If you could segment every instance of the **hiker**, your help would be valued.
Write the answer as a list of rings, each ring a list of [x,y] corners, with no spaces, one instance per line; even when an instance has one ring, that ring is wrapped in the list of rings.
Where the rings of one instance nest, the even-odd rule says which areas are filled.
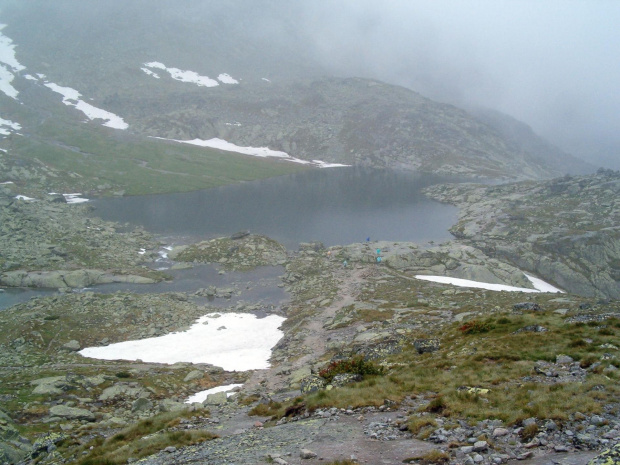
[[[331,252],[329,249],[327,252],[327,257],[329,261],[331,258]]]
[[[343,268],[347,268],[347,260],[344,260],[343,263]]]

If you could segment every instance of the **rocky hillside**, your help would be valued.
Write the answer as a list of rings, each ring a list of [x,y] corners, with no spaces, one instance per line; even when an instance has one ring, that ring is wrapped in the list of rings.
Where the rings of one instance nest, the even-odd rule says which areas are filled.
[[[39,8],[22,8],[13,4],[1,13],[8,26],[2,31],[15,45],[16,58],[25,68],[16,74],[14,83],[19,93],[19,101],[0,95],[7,103],[6,117],[20,124],[25,135],[58,146],[59,127],[43,127],[56,120],[69,121],[76,127],[83,116],[76,110],[64,107],[57,94],[52,98],[44,82],[70,87],[98,108],[112,112],[128,124],[127,133],[185,140],[219,138],[243,146],[268,147],[302,159],[422,171],[498,179],[536,179],[586,172],[591,167],[528,133],[517,137],[488,115],[478,118],[454,106],[434,102],[408,89],[363,78],[320,78],[325,71],[303,52],[302,39],[286,31],[277,32],[293,39],[281,41],[276,50],[264,45],[272,39],[268,33],[260,34],[236,24],[235,8],[227,9],[212,2],[207,9],[185,5],[167,16],[166,22],[159,15],[167,8],[162,1],[153,9],[140,2],[127,6],[115,3],[90,9],[66,0],[51,8],[44,2],[38,2]],[[87,142],[75,138],[63,142],[62,147],[88,153]],[[195,22],[182,21],[184,17],[197,17]],[[271,3],[267,9],[281,8]],[[25,148],[19,154],[29,156]],[[196,78],[204,79],[196,86]]]
[[[434,198],[457,205],[462,209],[458,224],[451,228],[451,232],[462,241],[483,251],[488,255],[514,264],[519,267],[536,273],[565,289],[578,294],[616,299],[620,298],[620,173],[602,169],[593,175],[578,177],[564,177],[540,183],[521,183],[493,186],[457,185],[432,187],[428,191]]]
[[[183,140],[221,138],[243,146],[266,146],[306,160],[320,159],[332,162],[480,177],[528,179],[551,177],[588,169],[586,165],[550,146],[548,151],[531,149],[524,144],[509,138],[490,125],[453,106],[434,102],[410,90],[367,79],[326,78],[284,83],[261,82],[245,83],[224,89],[192,89],[180,91],[170,89],[168,95],[124,95],[118,99],[110,99],[108,105],[127,117],[136,131],[149,135]]]

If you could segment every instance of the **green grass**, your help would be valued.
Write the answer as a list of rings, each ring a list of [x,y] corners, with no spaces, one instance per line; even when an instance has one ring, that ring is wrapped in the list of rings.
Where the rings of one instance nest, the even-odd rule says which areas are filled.
[[[82,465],[99,465],[108,464],[113,465],[126,463],[129,458],[139,459],[155,453],[169,446],[180,447],[196,444],[218,437],[207,431],[198,429],[194,430],[178,430],[174,429],[179,423],[180,419],[191,414],[187,412],[169,412],[139,422],[104,440],[98,438],[84,446],[84,450],[89,450],[89,454],[78,463]]]
[[[475,320],[486,332],[477,334],[465,334],[462,323],[453,323],[443,328],[440,351],[419,355],[410,347],[387,359],[387,376],[374,376],[352,385],[308,395],[305,400],[308,408],[379,406],[387,399],[400,403],[406,396],[430,398],[430,402],[422,407],[422,411],[449,417],[476,420],[496,418],[508,423],[517,423],[527,417],[548,418],[564,422],[572,412],[600,413],[604,405],[619,397],[618,374],[604,370],[614,362],[603,358],[605,349],[599,346],[605,343],[619,344],[614,330],[602,334],[597,326],[567,324],[561,316],[549,313],[516,315],[506,312],[498,317]],[[544,382],[529,382],[522,379],[537,375],[533,367],[538,360],[554,362],[558,354],[566,354],[581,362],[581,367],[590,368],[584,382],[556,382],[542,377]],[[543,325],[550,330],[543,333],[514,332],[520,328],[534,323]],[[413,429],[421,429],[416,420],[412,424]],[[597,385],[604,385],[604,390],[592,390]],[[584,341],[575,345],[574,340]],[[479,389],[462,389],[474,387]]]
[[[48,120],[40,125],[34,133],[27,137],[13,139],[11,154],[26,159],[35,159],[61,172],[60,179],[48,179],[53,183],[93,190],[98,186],[108,184],[112,190],[123,190],[129,195],[182,192],[215,187],[238,182],[259,179],[291,173],[306,168],[297,164],[258,158],[207,148],[194,147],[183,144],[152,139],[106,128],[91,124],[77,125]]]

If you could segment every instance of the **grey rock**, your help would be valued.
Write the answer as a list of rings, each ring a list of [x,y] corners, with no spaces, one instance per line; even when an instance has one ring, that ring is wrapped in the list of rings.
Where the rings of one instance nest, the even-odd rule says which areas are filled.
[[[188,373],[184,379],[184,382],[188,382],[199,379],[203,378],[205,373],[203,370],[194,370],[189,373]]]
[[[505,428],[495,428],[493,431],[493,437],[501,437],[505,436],[509,434],[509,430]]]
[[[80,343],[76,340],[72,340],[62,345],[62,348],[69,351],[78,351],[82,348],[81,347]]]
[[[308,449],[304,449],[306,448],[300,450],[300,457],[303,459],[311,459],[317,457],[317,454]]]
[[[137,399],[132,403],[132,406],[131,411],[135,413],[136,412],[140,412],[147,411],[153,408],[153,404],[149,399],[142,397]]]
[[[477,441],[477,442],[473,444],[473,451],[476,452],[480,452],[484,451],[488,449],[488,443],[485,441]]]
[[[226,404],[228,400],[227,393],[225,392],[219,392],[217,393],[209,394],[203,403],[203,405],[222,405]]]
[[[95,415],[91,412],[87,410],[79,408],[69,407],[62,405],[56,405],[50,408],[49,412],[51,417],[57,417],[70,420],[78,420],[95,421]]]

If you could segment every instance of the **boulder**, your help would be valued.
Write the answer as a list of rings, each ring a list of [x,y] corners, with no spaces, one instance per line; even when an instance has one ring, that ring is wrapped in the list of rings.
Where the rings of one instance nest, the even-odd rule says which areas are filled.
[[[217,393],[209,394],[203,403],[203,405],[207,406],[210,405],[223,405],[227,403],[228,399],[227,393],[225,392],[219,392]]]
[[[57,417],[70,420],[78,420],[95,421],[95,415],[91,412],[85,409],[63,406],[65,405],[56,405],[51,407],[49,412],[51,417]]]
[[[325,379],[315,375],[311,375],[304,378],[300,381],[301,390],[302,394],[305,394],[318,391],[325,388],[326,384]]]
[[[414,341],[414,347],[419,354],[428,353],[437,351],[440,347],[440,343],[438,339],[418,339]]]
[[[62,349],[69,351],[78,351],[82,348],[81,347],[80,343],[76,340],[72,340],[62,345]]]
[[[189,373],[188,373],[184,379],[184,382],[188,382],[199,379],[203,378],[205,373],[203,370],[194,370]]]

